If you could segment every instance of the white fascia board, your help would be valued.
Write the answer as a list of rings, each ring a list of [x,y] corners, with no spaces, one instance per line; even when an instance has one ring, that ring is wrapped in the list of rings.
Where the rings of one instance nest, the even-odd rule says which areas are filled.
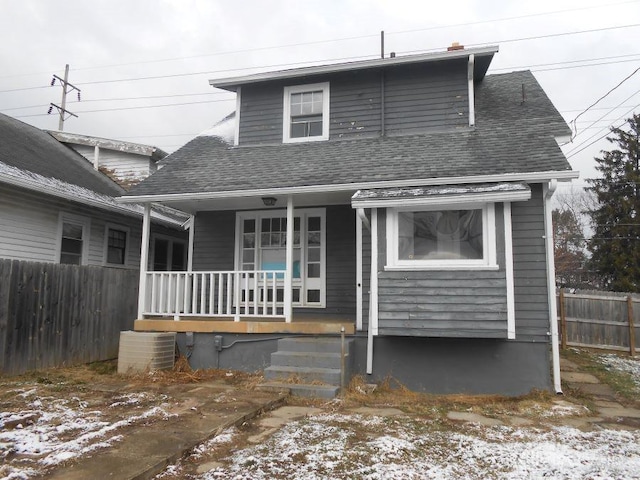
[[[488,203],[525,201],[531,199],[531,193],[529,189],[525,191],[505,192],[466,193],[451,195],[443,194],[426,197],[419,197],[385,198],[369,200],[365,199],[352,201],[352,208],[381,208],[399,206],[405,207],[418,206],[446,205],[467,204],[472,201],[475,204]]]
[[[209,80],[209,84],[216,88],[231,90],[240,85],[272,80],[296,78],[314,75],[381,67],[445,60],[460,58],[468,58],[472,53],[476,56],[492,55],[498,52],[498,45],[449,51],[442,51],[422,54],[401,56],[376,59],[298,68],[294,69],[276,71],[233,77]]]
[[[394,188],[424,186],[483,183],[514,182],[521,181],[529,183],[538,183],[547,182],[553,179],[560,181],[568,181],[579,178],[579,172],[570,170],[571,171],[555,171],[490,175],[466,176],[437,178],[398,180],[327,185],[319,185],[243,190],[234,190],[215,192],[203,192],[172,194],[146,195],[135,195],[118,197],[115,201],[125,203],[136,203],[174,201],[208,200],[268,196],[340,192],[382,188]]]

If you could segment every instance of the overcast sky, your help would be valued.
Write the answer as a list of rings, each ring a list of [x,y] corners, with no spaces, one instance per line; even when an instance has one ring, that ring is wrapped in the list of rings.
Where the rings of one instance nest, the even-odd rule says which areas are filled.
[[[385,51],[400,54],[442,50],[455,41],[467,46],[498,45],[500,49],[489,70],[489,74],[530,68],[568,123],[640,67],[640,1],[540,0],[534,3],[505,0],[465,0],[434,2],[423,0],[326,0],[319,2],[276,0],[219,1],[211,0],[0,0],[0,29],[3,39],[0,49],[0,111],[43,129],[58,129],[58,116],[46,114],[50,103],[60,104],[62,88],[49,85],[53,74],[63,77],[65,64],[70,64],[69,82],[82,90],[80,103],[75,92],[69,94],[67,108],[79,116],[65,121],[64,131],[155,145],[170,153],[235,109],[234,95],[211,88],[207,80],[305,65],[380,57],[380,30],[385,30]],[[564,148],[574,169],[582,173],[577,185],[596,175],[593,157],[609,144],[603,139],[577,152],[607,133],[606,126],[618,125],[634,111],[640,112],[640,71],[577,120],[578,136]]]

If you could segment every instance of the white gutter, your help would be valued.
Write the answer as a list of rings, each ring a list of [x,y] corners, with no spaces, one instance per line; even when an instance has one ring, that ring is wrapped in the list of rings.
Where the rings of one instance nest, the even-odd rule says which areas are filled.
[[[150,201],[159,202],[241,198],[261,196],[290,195],[302,194],[325,193],[382,188],[409,187],[421,186],[481,183],[514,182],[521,181],[529,183],[535,183],[548,182],[551,178],[560,181],[568,181],[579,178],[579,171],[568,170],[566,171],[557,171],[487,175],[428,178],[419,178],[403,180],[394,180],[327,185],[328,184],[319,185],[239,190],[235,190],[215,192],[202,192],[150,195],[136,195],[117,197],[117,201],[123,203],[142,203]]]
[[[531,198],[531,193],[528,188],[527,190],[510,191],[486,192],[477,193],[473,192],[452,195],[442,194],[433,195],[426,197],[422,196],[412,197],[408,197],[363,199],[352,200],[352,208],[381,208],[397,206],[407,207],[416,206],[441,205],[443,201],[450,204],[488,203],[526,201]]]
[[[550,331],[552,351],[553,382],[556,394],[562,394],[560,370],[559,341],[557,318],[557,310],[555,280],[554,250],[551,199],[557,187],[557,181],[553,178],[548,185],[544,185],[544,210],[545,232],[545,247],[547,259],[547,277],[548,293],[549,315]]]

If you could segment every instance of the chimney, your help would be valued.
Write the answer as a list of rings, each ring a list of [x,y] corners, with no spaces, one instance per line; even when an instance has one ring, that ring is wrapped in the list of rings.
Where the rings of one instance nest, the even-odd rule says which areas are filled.
[[[464,45],[459,44],[459,42],[453,42],[447,49],[447,51],[453,51],[460,50],[464,50]]]

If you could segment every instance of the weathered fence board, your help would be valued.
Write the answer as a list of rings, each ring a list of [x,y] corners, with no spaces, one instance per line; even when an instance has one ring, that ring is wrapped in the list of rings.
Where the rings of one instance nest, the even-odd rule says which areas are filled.
[[[17,374],[30,370],[109,359],[117,356],[120,330],[132,329],[137,309],[138,271],[100,267],[51,264],[0,259],[0,372],[6,374]]]
[[[637,345],[638,332],[637,328],[640,323],[640,309],[636,305],[640,303],[640,298],[629,295],[609,292],[593,293],[568,293],[562,290],[558,296],[558,308],[562,346],[588,346],[606,349],[627,351],[634,356]]]

